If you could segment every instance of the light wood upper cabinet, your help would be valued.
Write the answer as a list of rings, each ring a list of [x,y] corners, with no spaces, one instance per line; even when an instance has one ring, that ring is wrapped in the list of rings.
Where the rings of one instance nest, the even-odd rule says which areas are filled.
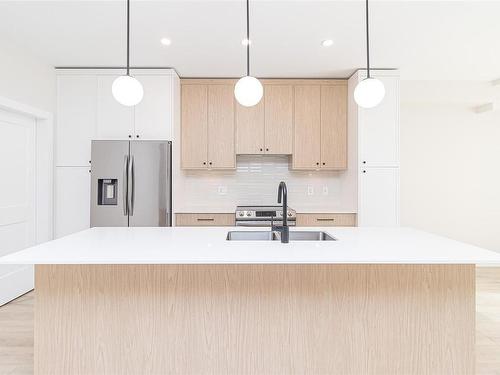
[[[265,105],[265,150],[266,154],[291,154],[293,147],[293,85],[265,85],[264,97]]]
[[[234,139],[235,137],[234,112],[234,87],[231,85],[208,85],[208,164],[209,168],[228,169],[236,168]]]
[[[347,168],[347,81],[335,80],[300,80],[288,79],[262,80],[264,91],[263,99],[254,107],[242,107],[234,98],[234,80],[224,79],[187,79],[182,81],[182,169],[234,169],[236,165],[235,154],[251,154],[292,155],[292,168],[300,170],[341,170]]]
[[[237,138],[236,154],[277,154],[284,155],[292,153],[293,145],[293,85],[284,83],[282,84],[264,84],[264,94],[263,98],[256,106],[250,107],[246,107],[236,104],[236,127]]]
[[[181,161],[183,169],[235,169],[235,119],[233,86],[226,84],[183,84],[181,98]]]
[[[296,85],[294,99],[294,128],[293,169],[310,170],[341,170],[347,168],[347,85],[343,83],[330,84],[326,83]]]
[[[198,169],[207,167],[208,133],[208,89],[207,85],[183,85],[181,92],[181,140],[181,151],[182,167],[188,169]]]
[[[265,135],[264,112],[264,100],[261,100],[258,104],[252,107],[245,107],[236,102],[236,154],[263,154],[265,149]]]
[[[321,169],[332,169],[334,170],[347,168],[347,86],[321,86]]]
[[[321,87],[318,85],[299,85],[295,87],[294,110],[294,136],[293,169],[319,169],[321,157],[320,147],[321,141],[321,118],[320,114],[321,102]]]

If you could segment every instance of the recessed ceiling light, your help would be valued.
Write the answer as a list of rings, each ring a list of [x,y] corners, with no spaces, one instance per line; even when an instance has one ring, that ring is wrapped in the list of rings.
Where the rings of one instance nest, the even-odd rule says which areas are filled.
[[[333,43],[334,43],[332,39],[326,39],[321,42],[321,45],[324,47],[329,47],[333,45]]]
[[[242,45],[246,46],[252,43],[251,40],[249,40],[245,38],[245,40],[244,38],[241,42]]]
[[[171,45],[171,40],[167,38],[162,38],[160,41],[162,45],[167,46]]]

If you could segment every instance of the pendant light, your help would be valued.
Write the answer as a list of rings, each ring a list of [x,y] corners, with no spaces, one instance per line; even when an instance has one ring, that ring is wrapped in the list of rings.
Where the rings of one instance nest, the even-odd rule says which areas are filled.
[[[244,106],[249,107],[253,106],[259,103],[263,95],[263,86],[257,78],[250,76],[250,50],[249,21],[249,0],[246,0],[246,23],[247,39],[248,43],[246,43],[247,57],[247,72],[246,76],[239,79],[235,86],[234,93],[236,99],[240,104]]]
[[[377,106],[383,99],[385,95],[385,88],[383,84],[380,80],[371,77],[370,72],[370,62],[369,39],[369,17],[368,0],[366,0],[366,36],[367,58],[367,78],[358,83],[354,92],[354,99],[359,106],[365,108],[372,108]]]
[[[142,85],[138,80],[130,75],[130,54],[129,50],[130,42],[130,0],[127,0],[127,61],[126,74],[115,79],[112,85],[112,93],[114,98],[121,104],[127,106],[134,106],[142,100],[144,92]]]

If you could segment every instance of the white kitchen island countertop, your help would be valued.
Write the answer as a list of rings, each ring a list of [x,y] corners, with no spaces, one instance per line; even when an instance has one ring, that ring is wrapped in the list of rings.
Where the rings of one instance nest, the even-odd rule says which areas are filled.
[[[344,227],[314,228],[292,228],[291,231],[304,230],[322,230],[334,236],[338,241],[323,241],[313,242],[297,241],[283,244],[278,241],[226,241],[227,231],[236,230],[267,230],[267,228],[201,227],[186,227],[158,228],[148,227],[120,228],[93,228],[0,257],[0,264],[500,264],[500,254],[470,245],[410,228],[374,228]]]

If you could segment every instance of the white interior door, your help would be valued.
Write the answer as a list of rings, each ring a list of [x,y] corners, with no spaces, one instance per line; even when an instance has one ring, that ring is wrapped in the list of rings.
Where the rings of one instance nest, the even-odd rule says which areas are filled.
[[[36,243],[35,226],[35,119],[1,110],[0,112],[0,172],[0,256],[31,246]],[[19,265],[0,265],[0,305],[5,303],[33,289],[33,266]]]

